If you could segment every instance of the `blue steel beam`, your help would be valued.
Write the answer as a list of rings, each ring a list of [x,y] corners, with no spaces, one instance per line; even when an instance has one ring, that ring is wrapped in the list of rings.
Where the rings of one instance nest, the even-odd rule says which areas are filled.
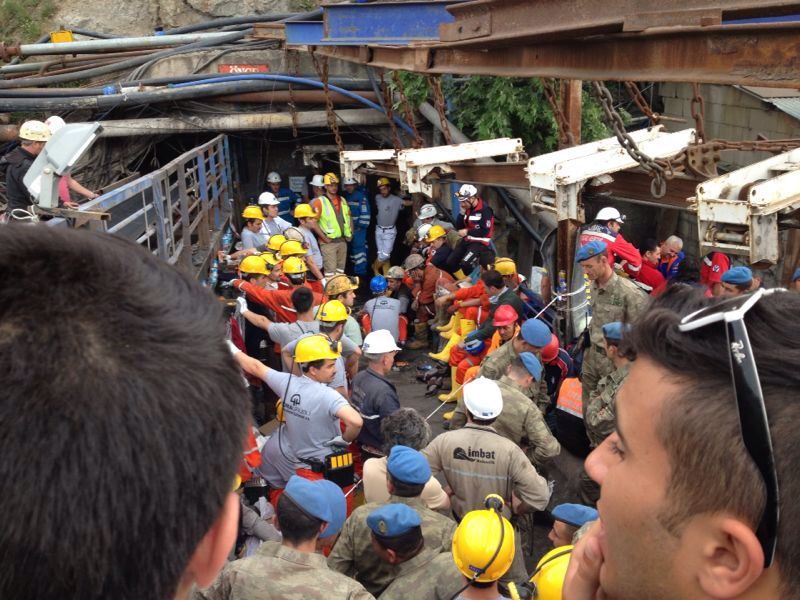
[[[379,2],[358,4],[344,3],[324,6],[323,20],[325,28],[322,44],[381,44],[404,45],[416,41],[439,41],[439,24],[454,22],[454,16],[447,11],[447,7],[457,3],[451,0],[434,0],[434,1],[394,2]]]
[[[287,45],[319,45],[323,43],[324,29],[324,25],[322,21],[287,21],[284,27],[286,42]]]

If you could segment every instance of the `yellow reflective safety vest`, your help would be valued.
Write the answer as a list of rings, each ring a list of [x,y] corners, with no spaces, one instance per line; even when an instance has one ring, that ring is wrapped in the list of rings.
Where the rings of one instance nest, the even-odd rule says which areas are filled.
[[[327,196],[322,195],[318,197],[320,207],[319,226],[328,238],[333,239],[352,236],[350,225],[350,212],[348,204],[344,198],[340,196],[341,224],[340,223],[331,201]]]

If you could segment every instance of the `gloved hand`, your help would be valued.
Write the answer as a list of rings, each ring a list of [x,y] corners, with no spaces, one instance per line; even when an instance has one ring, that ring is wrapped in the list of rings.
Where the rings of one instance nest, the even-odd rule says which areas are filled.
[[[229,281],[225,281],[218,283],[219,287],[224,288],[228,288],[233,287],[233,280],[227,280]]]
[[[339,435],[328,441],[323,443],[324,446],[329,447],[333,449],[345,448],[350,444],[340,435]]]
[[[248,310],[248,305],[245,297],[238,297],[236,300],[236,305],[235,316],[241,316],[244,312]]]
[[[230,340],[226,340],[228,346],[233,356],[234,354],[234,356],[242,351]]]

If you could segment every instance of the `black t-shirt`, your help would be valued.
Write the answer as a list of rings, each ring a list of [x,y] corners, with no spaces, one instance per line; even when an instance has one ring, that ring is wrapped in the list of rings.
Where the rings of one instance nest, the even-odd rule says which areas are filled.
[[[7,213],[11,213],[14,209],[25,209],[32,204],[33,200],[28,190],[24,184],[23,179],[36,157],[21,147],[17,147],[0,159],[0,163],[7,163],[1,166],[0,170],[5,170],[6,194],[8,200]]]

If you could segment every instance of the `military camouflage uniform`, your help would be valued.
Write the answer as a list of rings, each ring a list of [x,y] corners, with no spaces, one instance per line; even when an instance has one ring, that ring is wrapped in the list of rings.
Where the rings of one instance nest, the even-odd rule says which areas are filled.
[[[371,594],[378,595],[398,574],[398,566],[385,563],[374,551],[371,544],[371,532],[366,523],[366,518],[370,512],[385,503],[369,503],[355,509],[343,526],[341,533],[328,559],[328,566],[335,571],[356,578]],[[419,497],[409,498],[391,495],[388,502],[405,504],[415,509],[420,516],[422,532],[426,548],[432,551],[449,551],[456,524],[453,520],[429,509]]]
[[[477,376],[481,376],[498,381],[504,376],[508,367],[519,355],[514,347],[516,337],[488,354],[482,361]],[[543,377],[540,382],[533,382],[528,388],[520,388],[523,394],[532,399],[543,413],[551,402],[548,394],[546,381]],[[541,361],[539,353],[535,352],[536,357]]]
[[[433,550],[424,548],[419,554],[411,559],[398,565],[399,570],[395,579],[380,596],[380,600],[450,600],[467,582],[455,565],[451,552],[438,553]]]
[[[523,392],[523,388],[505,374],[497,382],[503,396],[503,410],[492,426],[500,434],[522,447],[526,454],[538,471],[548,461],[560,453],[560,445],[545,423],[541,412]],[[463,427],[467,421],[463,398],[459,397],[458,403],[450,422],[450,430]]]
[[[591,395],[585,410],[585,418],[584,422],[587,434],[592,447],[596,447],[610,434],[614,431],[616,420],[616,394],[628,373],[630,363],[627,362],[599,381],[595,390]],[[583,469],[580,476],[580,495],[583,503],[594,506],[599,498],[600,489],[598,484],[593,481]]]
[[[252,556],[228,563],[209,588],[203,590],[194,589],[191,598],[195,600],[310,600],[327,600],[331,598],[359,600],[366,600],[374,598],[358,582],[328,568],[324,556],[295,550],[282,545],[278,542],[264,542]]]
[[[589,329],[591,346],[584,353],[581,380],[584,417],[590,394],[596,387],[601,378],[611,373],[615,368],[604,352],[602,326],[608,323],[617,321],[631,323],[644,309],[648,296],[631,281],[614,273],[604,287],[599,287],[594,281],[591,286],[592,306],[592,317]]]

